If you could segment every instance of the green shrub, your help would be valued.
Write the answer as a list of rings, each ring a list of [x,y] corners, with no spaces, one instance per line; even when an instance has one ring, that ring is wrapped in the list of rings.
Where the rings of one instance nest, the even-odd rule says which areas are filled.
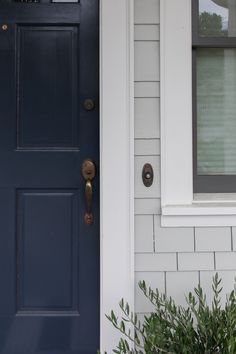
[[[130,311],[129,305],[122,300],[120,306],[124,316],[119,320],[112,310],[108,317],[114,327],[121,332],[122,336],[117,347],[112,352],[118,354],[155,354],[159,353],[178,354],[236,354],[236,292],[235,288],[227,297],[222,307],[220,295],[222,290],[220,280],[217,273],[213,278],[212,288],[213,290],[213,300],[210,308],[206,301],[206,297],[200,285],[186,296],[187,307],[177,306],[172,298],[168,298],[164,295],[147,287],[144,281],[140,282],[139,286],[143,293],[154,306],[154,310],[149,316],[145,316],[143,324],[138,320],[137,315]],[[131,341],[135,345],[133,350],[130,345]]]

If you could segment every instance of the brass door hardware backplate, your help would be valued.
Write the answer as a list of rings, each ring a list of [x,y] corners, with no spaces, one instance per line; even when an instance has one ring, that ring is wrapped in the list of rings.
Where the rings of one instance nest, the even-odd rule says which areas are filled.
[[[95,104],[93,100],[89,98],[87,99],[85,99],[83,106],[84,104],[84,109],[87,111],[91,111],[95,108]]]
[[[96,172],[96,167],[93,161],[89,159],[86,159],[82,164],[82,170],[81,168],[82,175],[85,180],[86,184],[85,185],[85,203],[86,211],[84,216],[84,220],[87,225],[92,225],[94,221],[93,212],[92,214],[93,194],[93,187],[92,182],[95,176]]]
[[[92,181],[95,176],[96,170],[95,165],[93,161],[89,159],[85,159],[82,165],[82,174],[83,178],[87,181],[88,180]]]

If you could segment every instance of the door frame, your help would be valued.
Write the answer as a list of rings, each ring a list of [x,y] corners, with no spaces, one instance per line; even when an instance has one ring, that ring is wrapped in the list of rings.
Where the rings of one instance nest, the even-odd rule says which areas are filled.
[[[134,146],[134,64],[134,42],[133,38],[134,14],[134,0],[100,0],[100,211],[101,215],[100,242],[101,259],[100,264],[100,347],[102,351],[106,350],[109,354],[117,343],[120,336],[104,316],[113,309],[119,314],[118,302],[124,297],[134,308],[134,302]]]

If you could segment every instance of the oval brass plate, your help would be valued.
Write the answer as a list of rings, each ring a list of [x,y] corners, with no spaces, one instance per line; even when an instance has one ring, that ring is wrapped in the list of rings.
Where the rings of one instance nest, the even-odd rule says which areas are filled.
[[[96,169],[95,165],[92,160],[88,159],[87,159],[83,162],[82,167],[82,175],[85,180],[90,180],[90,181],[95,177]]]

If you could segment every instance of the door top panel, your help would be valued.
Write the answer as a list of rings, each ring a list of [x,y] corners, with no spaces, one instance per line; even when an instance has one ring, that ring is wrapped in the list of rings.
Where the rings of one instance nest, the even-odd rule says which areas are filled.
[[[29,23],[36,23],[69,24],[73,23],[77,24],[80,23],[80,3],[20,3],[14,2],[10,3],[0,2],[0,21],[10,23],[22,23],[20,24]]]

